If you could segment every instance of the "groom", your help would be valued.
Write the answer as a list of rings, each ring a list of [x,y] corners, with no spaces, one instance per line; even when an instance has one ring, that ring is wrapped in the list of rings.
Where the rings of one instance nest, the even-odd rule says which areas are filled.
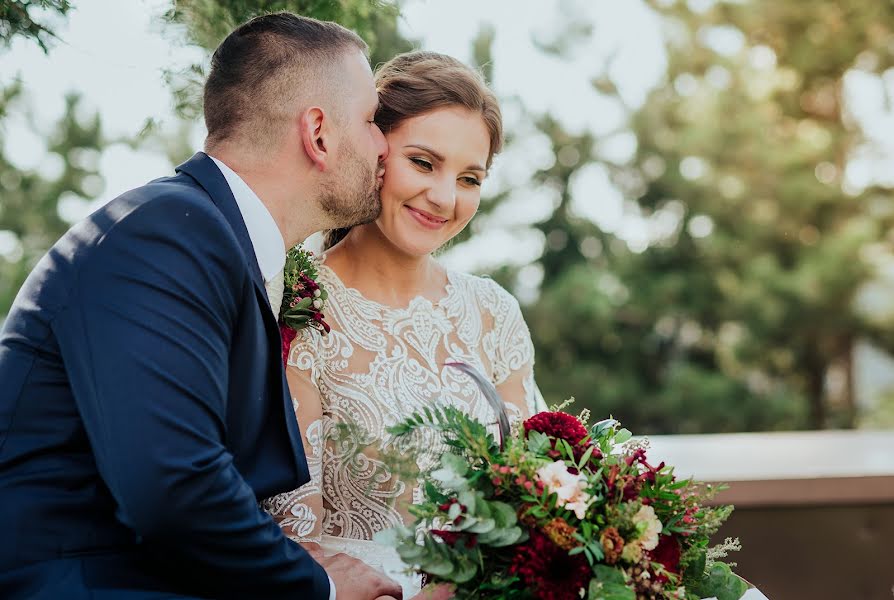
[[[231,33],[215,52],[205,90],[206,147],[169,176],[122,195],[73,228],[42,259],[21,289],[0,335],[0,597],[53,599],[246,598],[328,599],[355,600],[401,594],[396,584],[345,555],[314,560],[258,508],[257,499],[291,490],[308,481],[308,469],[281,364],[277,323],[278,299],[269,300],[264,286],[281,276],[286,250],[315,231],[371,221],[380,211],[378,192],[387,145],[373,119],[378,101],[363,41],[338,25],[282,13],[256,18]]]

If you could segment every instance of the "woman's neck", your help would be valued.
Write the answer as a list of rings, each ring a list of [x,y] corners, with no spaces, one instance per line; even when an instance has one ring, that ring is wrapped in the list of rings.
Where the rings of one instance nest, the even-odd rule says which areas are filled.
[[[389,306],[406,306],[414,297],[423,296],[434,302],[442,298],[447,281],[446,272],[430,255],[416,256],[402,252],[383,235],[375,223],[353,228],[344,240],[327,253],[326,265],[333,269],[346,286],[357,289],[368,299]]]

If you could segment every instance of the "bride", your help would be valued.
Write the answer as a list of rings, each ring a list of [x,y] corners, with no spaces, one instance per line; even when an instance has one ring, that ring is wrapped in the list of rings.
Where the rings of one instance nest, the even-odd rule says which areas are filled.
[[[396,57],[378,70],[376,80],[380,103],[375,119],[385,134],[390,148],[381,190],[382,211],[375,223],[329,232],[319,278],[329,293],[325,316],[332,329],[326,337],[309,328],[299,333],[289,351],[287,376],[313,479],[301,488],[263,502],[288,536],[315,552],[346,553],[380,569],[402,584],[405,599],[420,591],[419,579],[405,574],[395,552],[372,541],[375,533],[408,522],[408,506],[419,498],[419,478],[396,472],[378,453],[382,449],[396,450],[386,428],[428,405],[458,406],[483,422],[494,422],[495,416],[473,382],[460,371],[444,366],[448,361],[466,362],[490,377],[503,398],[511,419],[523,418],[539,409],[533,374],[534,349],[517,301],[494,281],[444,269],[431,255],[464,229],[479,208],[481,185],[502,142],[502,120],[497,100],[476,72],[451,57],[430,52],[413,52]],[[417,472],[435,465],[444,448],[434,433],[410,450]]]

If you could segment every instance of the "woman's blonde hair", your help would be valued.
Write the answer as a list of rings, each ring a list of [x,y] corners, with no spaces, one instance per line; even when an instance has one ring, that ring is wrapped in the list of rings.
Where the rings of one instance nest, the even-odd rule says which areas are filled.
[[[405,121],[442,108],[461,107],[481,116],[490,137],[490,144],[486,167],[490,168],[494,156],[502,149],[503,137],[502,116],[496,96],[488,87],[481,74],[453,57],[430,51],[414,51],[398,55],[377,69],[375,79],[380,104],[375,116],[376,123],[386,135]],[[350,228],[327,231],[324,238],[324,248],[329,249],[346,236]]]

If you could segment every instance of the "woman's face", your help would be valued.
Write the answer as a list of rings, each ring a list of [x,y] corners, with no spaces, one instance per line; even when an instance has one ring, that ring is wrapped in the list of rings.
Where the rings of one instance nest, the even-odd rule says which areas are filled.
[[[481,116],[462,108],[448,107],[406,120],[386,135],[390,151],[385,162],[385,174],[381,191],[382,211],[375,224],[389,241],[402,251],[415,256],[429,255],[463,230],[477,211],[480,201],[480,186],[485,176],[490,144],[488,131]]]

